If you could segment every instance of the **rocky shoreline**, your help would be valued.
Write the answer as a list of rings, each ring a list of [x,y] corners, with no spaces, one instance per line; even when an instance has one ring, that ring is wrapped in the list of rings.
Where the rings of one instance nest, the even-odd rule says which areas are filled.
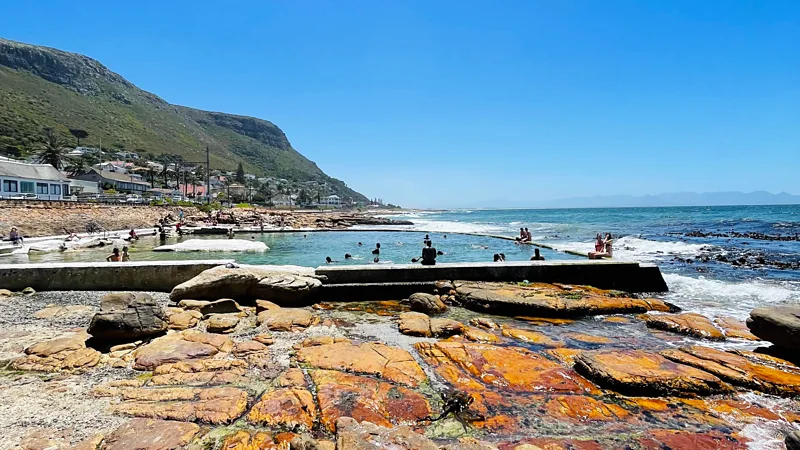
[[[296,448],[334,450],[390,448],[468,450],[738,448],[784,448],[800,425],[800,369],[797,358],[800,307],[756,309],[747,324],[725,317],[709,317],[679,311],[678,305],[583,286],[439,281],[436,295],[422,294],[392,301],[303,303],[320,284],[311,273],[288,271],[274,272],[244,268],[212,269],[175,289],[171,296],[163,293],[0,292],[0,425],[5,431],[0,448],[50,449],[227,449]]]

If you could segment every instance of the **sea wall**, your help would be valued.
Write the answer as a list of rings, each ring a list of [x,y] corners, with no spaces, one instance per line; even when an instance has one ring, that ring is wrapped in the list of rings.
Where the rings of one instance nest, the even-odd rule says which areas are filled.
[[[19,291],[27,287],[31,287],[38,291],[82,290],[91,291],[158,291],[169,292],[175,286],[194,277],[203,271],[213,267],[231,262],[231,260],[196,260],[194,261],[162,261],[140,262],[54,263],[28,264],[8,264],[0,265],[0,287],[13,291]]]
[[[589,285],[605,289],[614,289],[631,292],[661,292],[669,290],[658,267],[654,265],[631,262],[599,261],[537,261],[531,262],[479,263],[452,263],[433,266],[399,265],[324,266],[316,269],[316,274],[323,277],[323,292],[343,298],[351,296],[361,299],[390,298],[401,298],[414,291],[427,291],[438,280],[495,281],[522,281]],[[17,291],[29,286],[37,290],[133,290],[170,292],[174,286],[190,279],[206,269],[227,263],[229,260],[199,260],[195,261],[181,261],[70,263],[16,264],[0,265],[0,288]]]

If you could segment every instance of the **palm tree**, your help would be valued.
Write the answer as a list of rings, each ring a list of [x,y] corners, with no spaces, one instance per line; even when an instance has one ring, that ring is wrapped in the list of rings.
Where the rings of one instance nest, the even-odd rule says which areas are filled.
[[[66,168],[70,173],[71,176],[76,176],[84,173],[88,171],[89,166],[87,163],[87,159],[82,156],[81,157],[73,159],[71,163]]]
[[[38,157],[38,163],[49,164],[60,170],[64,164],[68,148],[65,146],[65,142],[58,136],[52,128],[45,128],[45,139]]]

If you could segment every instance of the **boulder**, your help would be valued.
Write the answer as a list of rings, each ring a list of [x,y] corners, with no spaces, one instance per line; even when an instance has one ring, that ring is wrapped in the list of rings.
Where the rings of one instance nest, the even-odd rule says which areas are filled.
[[[399,450],[439,450],[438,446],[423,435],[417,433],[407,426],[393,427],[382,427],[366,421],[360,423],[351,417],[342,417],[336,421],[336,450],[381,450],[389,448]]]
[[[352,417],[358,420],[365,420],[381,426],[389,426],[401,424],[414,424],[431,414],[431,408],[424,396],[410,389],[365,377],[332,370],[314,370],[309,373],[316,387],[322,425],[330,432],[336,431],[337,420],[342,417]]]
[[[307,310],[298,308],[278,308],[280,309],[265,310],[257,315],[257,326],[263,325],[271,331],[298,331],[306,328],[318,322],[319,318]]]
[[[662,355],[673,361],[692,366],[713,374],[730,383],[771,394],[789,397],[800,395],[800,368],[788,362],[746,351],[729,352],[702,346],[690,346],[662,351]]]
[[[187,310],[196,310],[205,316],[213,314],[217,314],[238,313],[242,310],[238,303],[234,300],[229,298],[224,298],[214,301],[192,300],[183,300],[178,303],[178,306]]]
[[[478,317],[470,320],[470,324],[479,327],[486,329],[499,329],[500,327],[494,320],[489,318],[483,317]]]
[[[176,387],[152,389],[142,388],[127,390],[122,392],[122,402],[111,407],[112,412],[136,417],[190,422],[194,421],[213,424],[230,424],[246,411],[248,398],[247,393],[241,389],[229,387],[196,388]]]
[[[172,421],[141,419],[134,419],[125,423],[104,438],[103,443],[103,450],[128,450],[132,449],[143,450],[177,450],[185,447],[201,429],[197,424]]]
[[[643,313],[649,311],[675,312],[677,308],[658,299],[641,299],[620,296],[613,292],[596,289],[560,286],[541,283],[535,283],[528,286],[521,286],[515,283],[489,282],[470,282],[463,281],[455,283],[458,300],[463,306],[478,311],[488,311],[512,316],[523,315],[541,317],[574,317],[590,315],[600,315],[622,313]]]
[[[641,350],[622,350],[618,351],[604,351],[584,352],[575,357],[575,366],[576,370],[602,386],[627,395],[659,396],[664,395],[708,395],[732,392],[732,388],[716,376],[690,366],[673,362],[659,354]]]
[[[262,334],[255,335],[253,338],[254,341],[261,343],[265,345],[272,345],[274,342],[272,335],[269,333],[260,333]]]
[[[224,266],[220,266],[204,271],[195,277],[175,287],[169,296],[175,302],[185,299],[217,299],[226,297],[241,300],[265,299],[281,305],[291,306],[296,305],[304,301],[321,286],[320,280],[314,276],[313,269],[291,266],[254,266],[242,265],[236,268],[228,268]]]
[[[339,342],[326,345],[319,345],[300,348],[296,355],[298,361],[317,368],[349,371],[377,376],[383,379],[413,387],[419,386],[426,378],[425,373],[410,353],[403,349],[376,342],[357,345],[346,342]]]
[[[232,333],[240,320],[240,318],[233,314],[211,314],[206,322],[206,328],[209,333]]]
[[[785,438],[785,443],[787,450],[800,450],[800,431],[793,431],[795,432],[788,433]]]
[[[407,335],[429,337],[433,336],[440,337],[446,337],[462,333],[466,327],[459,322],[451,319],[437,318],[431,318],[426,314],[418,312],[407,312],[400,315],[398,325],[400,332]]]
[[[677,333],[699,338],[714,340],[724,340],[725,336],[709,319],[702,315],[694,313],[681,313],[683,314],[665,315],[667,314],[655,315],[645,315],[643,317],[648,327]]]
[[[266,392],[251,409],[247,417],[248,421],[254,424],[287,429],[302,428],[306,430],[311,430],[317,417],[317,410],[313,395],[305,388],[280,388]]]
[[[134,351],[134,370],[151,370],[156,367],[164,364],[187,360],[208,358],[220,352],[226,353],[231,351],[234,343],[227,337],[188,330],[181,333],[174,333],[158,338]]]
[[[9,297],[13,296],[13,292],[7,289],[0,289],[0,298],[5,297]]]
[[[266,300],[259,299],[255,301],[256,307],[256,312],[257,314],[261,312],[266,310],[279,309],[280,306],[270,301]]]
[[[497,342],[500,340],[498,336],[489,332],[483,330],[479,328],[473,327],[466,327],[463,332],[463,337],[471,341],[478,342],[492,343]]]
[[[796,350],[800,350],[800,305],[785,305],[772,307],[758,308],[753,310],[746,322],[747,326],[753,334],[764,340],[770,341],[777,346],[788,349]]]
[[[103,341],[133,341],[162,334],[168,329],[168,322],[165,312],[150,295],[141,293],[135,294],[108,294],[101,299],[101,310],[93,316],[87,332],[96,339]]]
[[[425,293],[415,293],[410,296],[409,299],[411,310],[431,315],[443,313],[447,311],[447,306],[442,302],[438,296]]]

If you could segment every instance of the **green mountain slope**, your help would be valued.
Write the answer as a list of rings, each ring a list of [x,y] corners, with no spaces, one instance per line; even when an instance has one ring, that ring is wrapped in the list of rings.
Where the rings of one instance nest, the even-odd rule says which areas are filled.
[[[49,48],[19,43],[0,38],[0,151],[31,151],[36,148],[44,127],[52,127],[67,135],[70,128],[85,129],[89,134],[89,144],[96,145],[101,141],[104,148],[116,148],[131,151],[181,155],[186,161],[204,161],[206,145],[211,149],[211,168],[233,171],[241,160],[247,172],[299,182],[314,181],[326,183],[331,193],[358,201],[367,201],[366,197],[348,187],[344,182],[328,176],[313,162],[294,150],[282,130],[273,123],[255,118],[200,110],[170,104],[155,95],[142,90],[90,57]]]

